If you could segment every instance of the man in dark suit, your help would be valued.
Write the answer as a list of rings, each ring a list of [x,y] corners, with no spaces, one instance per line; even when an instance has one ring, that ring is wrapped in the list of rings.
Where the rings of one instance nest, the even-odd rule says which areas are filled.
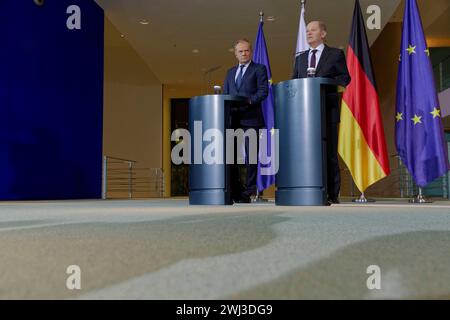
[[[248,101],[246,105],[232,110],[232,120],[234,129],[240,128],[246,131],[249,129],[255,129],[258,136],[258,130],[264,127],[264,119],[261,107],[261,103],[268,95],[268,80],[267,71],[265,66],[251,61],[252,53],[251,43],[245,39],[241,39],[236,42],[235,47],[235,55],[239,64],[228,70],[224,84],[224,94],[227,94],[246,97]],[[247,171],[245,185],[240,182],[238,169],[236,164],[232,166],[232,196],[234,201],[240,203],[251,203],[251,195],[256,193],[257,169],[257,164],[251,164],[249,160],[249,144],[246,138],[245,144],[246,156],[246,169]],[[260,139],[256,138],[257,142]]]
[[[308,24],[307,29],[307,39],[310,49],[301,53],[296,59],[292,78],[306,78],[308,75],[307,69],[311,68],[315,69],[315,76],[334,79],[338,82],[340,86],[345,87],[350,83],[351,79],[348,70],[345,56],[343,51],[339,49],[330,47],[324,44],[327,33],[326,25],[322,22],[318,21],[313,21]],[[340,172],[337,152],[338,142],[338,125],[340,121],[339,95],[336,89],[327,89],[325,101],[326,105],[327,133],[327,181],[328,203],[339,203],[340,181]]]

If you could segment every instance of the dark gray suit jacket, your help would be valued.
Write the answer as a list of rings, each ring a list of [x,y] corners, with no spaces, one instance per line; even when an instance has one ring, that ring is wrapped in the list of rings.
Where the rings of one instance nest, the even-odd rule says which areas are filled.
[[[239,115],[240,125],[248,127],[260,127],[264,126],[264,119],[261,107],[261,103],[268,95],[268,81],[267,70],[265,66],[257,63],[251,62],[244,75],[240,88],[237,88],[235,82],[235,78],[238,67],[237,65],[228,70],[224,84],[224,94],[227,94],[246,97],[250,100],[247,106],[241,108]]]
[[[321,77],[335,79],[341,86],[345,87],[350,83],[351,79],[348,70],[344,53],[342,50],[336,48],[328,47],[326,44],[316,69],[316,77]],[[338,123],[340,120],[339,105],[339,97],[336,90],[327,89],[326,101],[327,113],[327,123]],[[292,78],[306,78],[307,76],[309,50],[308,50],[301,53],[296,59]]]

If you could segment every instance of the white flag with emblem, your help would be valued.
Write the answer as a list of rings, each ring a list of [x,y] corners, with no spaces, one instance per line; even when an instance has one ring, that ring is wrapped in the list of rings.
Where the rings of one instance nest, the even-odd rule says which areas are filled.
[[[304,4],[302,4],[300,16],[299,28],[298,33],[297,43],[296,50],[296,55],[297,57],[300,53],[309,49],[309,46],[307,42],[306,33],[306,25],[304,16],[305,14],[305,8]]]

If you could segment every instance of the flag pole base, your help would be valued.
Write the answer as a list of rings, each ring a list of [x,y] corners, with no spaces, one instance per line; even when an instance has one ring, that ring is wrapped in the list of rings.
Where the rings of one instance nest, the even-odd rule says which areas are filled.
[[[368,199],[366,198],[364,193],[362,193],[360,197],[356,199],[353,199],[352,202],[357,203],[372,203],[377,202],[373,199]]]
[[[424,197],[423,194],[422,188],[419,188],[419,194],[415,197],[413,199],[409,200],[409,203],[420,204],[431,203],[433,202],[429,200]]]
[[[258,190],[257,193],[255,197],[251,199],[251,202],[254,203],[266,203],[270,201],[267,199],[261,198],[263,197],[259,194]]]
[[[420,204],[433,203],[433,202],[429,200],[422,195],[419,195],[409,200],[409,203],[418,204]]]

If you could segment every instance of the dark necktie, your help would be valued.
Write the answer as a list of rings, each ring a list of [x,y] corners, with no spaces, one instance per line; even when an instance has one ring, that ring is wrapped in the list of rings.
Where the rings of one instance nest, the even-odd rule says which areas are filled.
[[[312,50],[311,62],[310,63],[310,68],[314,68],[315,70],[316,66],[316,54],[318,50],[317,49],[313,49],[315,50]]]
[[[240,67],[240,71],[236,80],[236,87],[239,89],[242,83],[243,74],[243,70],[245,66],[246,65],[241,65]]]

